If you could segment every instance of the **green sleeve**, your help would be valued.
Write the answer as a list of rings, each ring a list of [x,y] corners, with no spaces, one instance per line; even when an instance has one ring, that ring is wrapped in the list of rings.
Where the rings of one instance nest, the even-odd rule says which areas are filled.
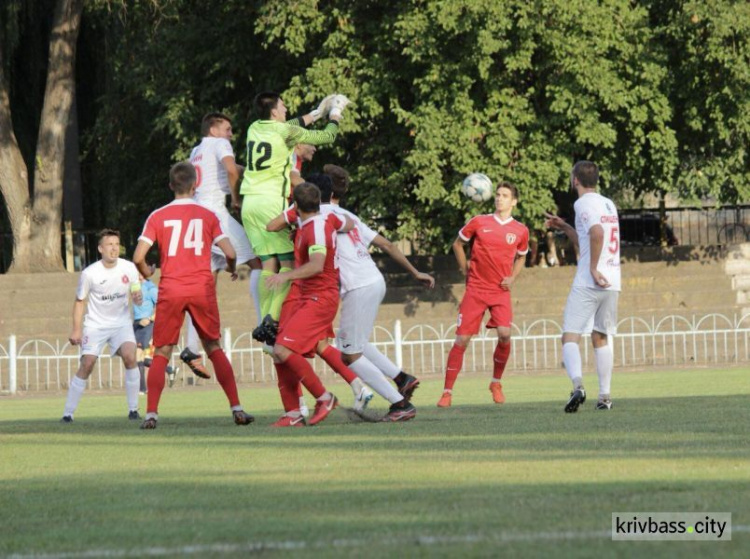
[[[299,126],[294,125],[289,122],[287,124],[284,140],[286,144],[290,148],[298,144],[303,143],[314,145],[320,145],[329,144],[334,142],[338,133],[339,127],[337,121],[329,121],[325,128],[321,130],[309,130]]]

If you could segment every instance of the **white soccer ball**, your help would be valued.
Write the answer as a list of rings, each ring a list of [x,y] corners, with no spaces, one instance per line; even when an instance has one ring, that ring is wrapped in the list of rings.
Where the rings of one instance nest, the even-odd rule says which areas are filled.
[[[493,195],[493,185],[491,180],[485,174],[479,173],[472,173],[465,178],[461,186],[462,193],[474,202],[479,203],[487,201],[491,199]]]

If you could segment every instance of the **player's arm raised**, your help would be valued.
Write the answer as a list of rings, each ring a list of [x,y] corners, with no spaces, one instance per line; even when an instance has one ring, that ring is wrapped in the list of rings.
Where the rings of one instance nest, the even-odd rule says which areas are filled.
[[[421,272],[412,265],[400,249],[393,243],[379,234],[373,239],[372,244],[386,253],[395,261],[412,275],[415,279],[426,287],[433,288],[435,284],[435,280],[431,275]]]
[[[545,223],[545,227],[563,231],[566,235],[577,248],[579,245],[578,236],[575,228],[570,225],[558,216],[549,213],[545,213],[546,218]]]

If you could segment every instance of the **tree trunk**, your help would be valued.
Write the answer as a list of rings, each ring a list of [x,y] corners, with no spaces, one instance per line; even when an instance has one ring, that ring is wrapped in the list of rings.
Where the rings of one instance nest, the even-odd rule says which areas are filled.
[[[4,183],[3,188],[14,237],[14,257],[10,272],[40,272],[63,271],[63,264],[61,254],[61,228],[65,148],[65,135],[75,91],[75,53],[83,4],[83,0],[57,0],[50,42],[49,62],[44,101],[37,143],[33,188],[33,205],[30,204],[28,179],[23,186],[23,194],[19,180],[9,182],[10,197],[6,193]],[[21,155],[11,130],[8,151],[15,154],[13,158],[20,159]],[[0,94],[0,105],[7,97],[6,86],[1,86],[6,95]],[[12,169],[4,167],[5,161],[0,161],[3,171],[13,173]],[[10,106],[6,120],[10,123]],[[0,152],[6,148],[3,142],[0,146]],[[18,202],[11,202],[8,198],[17,198]]]

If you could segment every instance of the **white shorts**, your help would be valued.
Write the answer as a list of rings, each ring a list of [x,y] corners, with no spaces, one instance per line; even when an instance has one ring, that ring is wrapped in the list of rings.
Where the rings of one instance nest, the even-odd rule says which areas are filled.
[[[574,286],[571,290],[565,307],[563,319],[563,332],[582,334],[588,334],[594,330],[603,334],[612,335],[616,334],[617,322],[617,307],[619,295],[619,291],[606,290],[584,287]]]
[[[216,214],[220,221],[222,229],[229,239],[234,248],[237,255],[237,265],[244,264],[256,257],[253,251],[244,229],[240,223],[236,220],[227,212],[218,212]],[[212,271],[223,271],[227,265],[225,256],[223,252],[218,246],[214,245],[212,248],[211,263]]]
[[[105,345],[109,344],[110,354],[113,357],[124,343],[131,342],[135,345],[136,343],[134,331],[132,323],[128,322],[127,324],[121,326],[109,327],[84,326],[81,347],[81,355],[92,355],[98,357],[100,356]]]
[[[378,281],[370,285],[351,290],[342,295],[342,301],[339,330],[337,336],[337,346],[341,352],[348,355],[362,353],[372,333],[380,304],[385,296],[386,288],[384,279],[381,274]]]

